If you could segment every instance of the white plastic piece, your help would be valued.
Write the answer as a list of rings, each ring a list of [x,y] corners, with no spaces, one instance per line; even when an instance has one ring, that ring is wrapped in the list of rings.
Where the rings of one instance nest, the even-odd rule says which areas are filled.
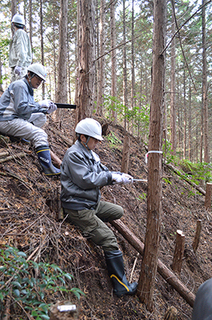
[[[61,312],[73,311],[72,312],[76,311],[76,305],[59,305],[61,306],[57,306],[57,309]]]

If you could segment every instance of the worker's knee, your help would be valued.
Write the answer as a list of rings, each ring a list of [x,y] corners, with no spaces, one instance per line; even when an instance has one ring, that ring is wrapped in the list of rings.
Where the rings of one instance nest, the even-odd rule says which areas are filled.
[[[212,297],[212,278],[203,283],[199,288],[197,292],[194,304],[193,312],[192,316],[192,320],[200,320],[198,319],[205,320],[212,320],[212,303],[211,305]]]

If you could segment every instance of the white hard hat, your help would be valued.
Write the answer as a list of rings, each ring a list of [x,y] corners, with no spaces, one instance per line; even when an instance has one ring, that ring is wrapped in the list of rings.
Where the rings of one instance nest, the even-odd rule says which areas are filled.
[[[102,135],[102,129],[101,124],[97,121],[91,118],[85,118],[78,123],[75,129],[75,131],[77,134],[81,134],[86,135],[90,137],[92,137],[98,140],[103,140]]]
[[[47,75],[45,67],[42,64],[38,63],[33,63],[35,64],[31,64],[28,68],[27,71],[29,71],[35,74],[40,77],[43,81],[46,81],[46,75]]]
[[[25,21],[23,16],[19,14],[15,14],[12,19],[12,23],[14,23],[21,24],[21,25],[25,26]]]

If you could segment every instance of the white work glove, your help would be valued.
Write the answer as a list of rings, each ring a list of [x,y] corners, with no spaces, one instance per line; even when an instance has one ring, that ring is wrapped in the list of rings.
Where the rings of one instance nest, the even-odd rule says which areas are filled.
[[[45,99],[47,100],[43,100],[39,102],[40,106],[43,108],[45,108],[47,113],[49,114],[56,110],[57,108],[57,107],[52,101]]]
[[[126,184],[129,183],[133,183],[133,177],[131,175],[124,173],[122,175],[122,183]]]
[[[112,180],[116,183],[122,183],[122,174],[114,172],[112,174]]]
[[[51,100],[50,103],[48,110],[47,111],[48,115],[49,114],[55,111],[56,109],[57,111],[57,107],[56,104],[54,104]]]
[[[15,66],[14,71],[15,74],[20,75],[22,70],[22,67],[18,66]]]

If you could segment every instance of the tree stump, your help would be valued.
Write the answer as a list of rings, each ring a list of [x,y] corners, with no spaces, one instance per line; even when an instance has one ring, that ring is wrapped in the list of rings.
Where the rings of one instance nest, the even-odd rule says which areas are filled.
[[[211,209],[211,203],[212,187],[212,183],[207,183],[206,186],[206,190],[205,201],[205,205],[206,209]]]
[[[183,258],[184,254],[185,242],[185,237],[184,233],[180,230],[177,230],[176,239],[175,251],[174,252],[173,262],[171,266],[172,270],[179,275],[181,271]]]
[[[196,252],[199,244],[200,239],[201,227],[201,219],[199,219],[197,220],[196,231],[193,243],[192,242],[193,251]]]
[[[129,167],[129,156],[130,142],[130,138],[127,134],[124,139],[123,153],[122,155],[121,172],[128,173]]]
[[[164,320],[175,320],[177,319],[177,315],[178,313],[176,308],[172,306],[171,307],[170,306],[166,312],[165,317],[164,315]]]

